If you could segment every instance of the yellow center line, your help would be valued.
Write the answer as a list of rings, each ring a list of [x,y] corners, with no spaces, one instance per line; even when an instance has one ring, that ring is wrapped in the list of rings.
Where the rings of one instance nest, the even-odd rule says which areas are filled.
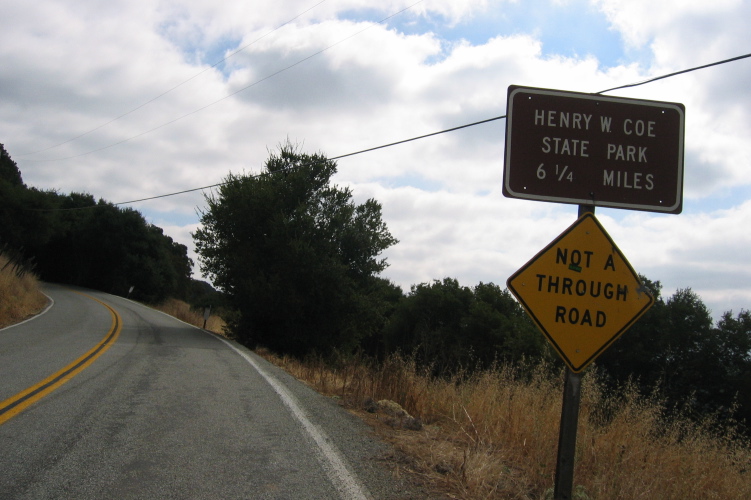
[[[76,292],[101,304],[109,310],[112,318],[112,324],[104,339],[83,355],[65,367],[49,376],[40,382],[1,402],[0,403],[0,426],[13,417],[58,388],[90,365],[116,341],[122,328],[122,320],[119,314],[107,304],[89,295],[80,292]]]

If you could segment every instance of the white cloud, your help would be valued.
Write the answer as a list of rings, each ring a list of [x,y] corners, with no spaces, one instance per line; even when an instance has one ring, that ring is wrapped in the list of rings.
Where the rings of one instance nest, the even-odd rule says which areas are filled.
[[[116,202],[164,194],[219,182],[230,172],[257,172],[272,148],[287,139],[303,143],[306,151],[338,155],[505,114],[506,87],[514,84],[593,92],[740,54],[747,43],[748,2],[661,2],[602,0],[592,2],[624,40],[619,64],[605,64],[592,56],[574,58],[563,40],[543,48],[540,30],[500,32],[481,43],[447,37],[458,24],[466,34],[482,16],[500,13],[507,1],[424,1],[383,26],[374,22],[415,3],[411,0],[322,2],[296,0],[292,2],[124,1],[78,3],[44,0],[22,5],[8,1],[0,9],[0,140],[19,164],[26,182],[37,187],[86,192]],[[506,199],[500,194],[505,120],[498,121],[340,160],[336,182],[352,186],[358,199],[373,196],[382,203],[387,224],[401,243],[387,252],[391,266],[385,274],[404,286],[452,275],[465,284],[488,281],[500,283],[575,220],[576,207]],[[686,104],[685,215],[673,216],[605,210],[598,214],[637,271],[664,282],[666,294],[691,285],[717,312],[751,306],[748,262],[744,262],[750,207],[741,194],[748,191],[751,155],[748,83],[751,79],[751,59],[610,93]],[[189,234],[196,226],[195,208],[203,203],[199,192],[134,205],[175,239],[193,249]],[[208,66],[248,43],[248,47],[215,69]],[[87,135],[36,155],[22,155],[66,141],[89,130]],[[555,2],[555,11],[583,8],[580,2]],[[136,111],[129,111],[176,86],[173,90]],[[310,7],[310,11],[280,29],[270,32]],[[72,156],[69,160],[34,162]],[[92,130],[125,113],[121,119]],[[546,15],[542,1],[537,15]]]
[[[656,2],[647,0],[592,0],[605,13],[615,29],[619,31],[629,45],[638,47],[655,42],[659,44],[663,40],[680,36],[686,59],[694,49],[707,49],[706,45],[701,45],[698,41],[715,38],[728,26],[728,21],[735,25],[733,17],[741,14],[740,10],[747,8],[742,0],[721,0],[710,2],[699,0],[689,0]],[[743,23],[742,18],[737,18],[738,23]],[[717,20],[722,20],[722,26],[718,25]],[[680,48],[674,46],[672,50]]]

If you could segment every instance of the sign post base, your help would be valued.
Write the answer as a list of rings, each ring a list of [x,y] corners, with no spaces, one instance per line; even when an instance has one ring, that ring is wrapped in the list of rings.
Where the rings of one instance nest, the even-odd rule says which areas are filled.
[[[573,482],[575,460],[576,442],[581,392],[581,384],[582,374],[573,372],[566,367],[566,374],[561,418],[554,492],[554,500],[568,500],[572,498]]]

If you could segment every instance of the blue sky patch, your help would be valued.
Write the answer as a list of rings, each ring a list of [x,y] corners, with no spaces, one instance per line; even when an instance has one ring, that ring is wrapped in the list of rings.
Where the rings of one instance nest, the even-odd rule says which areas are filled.
[[[442,15],[419,17],[407,11],[386,21],[388,27],[408,35],[431,33],[446,41],[466,40],[475,45],[481,45],[498,36],[528,34],[540,40],[543,45],[543,56],[557,55],[582,58],[591,55],[597,58],[602,67],[616,66],[623,61],[625,54],[622,39],[616,31],[610,29],[606,16],[586,1],[581,0],[559,4],[546,0],[535,0],[500,4],[452,26]],[[340,18],[355,21],[378,21],[385,17],[381,10],[370,9],[346,12]]]
[[[161,36],[180,49],[185,60],[192,65],[216,66],[226,79],[229,75],[226,65],[222,60],[230,53],[238,49],[243,39],[237,37],[225,36],[215,40],[208,41],[202,32],[197,30],[187,34],[179,29],[178,22],[164,23],[160,28],[159,32]]]

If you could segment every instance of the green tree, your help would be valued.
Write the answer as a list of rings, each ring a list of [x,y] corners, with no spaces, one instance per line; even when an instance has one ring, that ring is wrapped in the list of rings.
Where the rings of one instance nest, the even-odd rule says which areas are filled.
[[[53,235],[48,243],[40,252],[40,271],[45,279],[93,288],[125,296],[131,286],[135,287],[132,297],[149,302],[159,302],[169,296],[179,295],[182,289],[190,278],[191,264],[185,245],[177,245],[159,228],[148,223],[139,212],[132,209],[122,209],[102,200],[96,203],[91,195],[74,194],[67,196],[59,196],[58,203],[62,210],[57,212]]]
[[[730,311],[724,313],[715,330],[719,346],[717,363],[715,368],[719,372],[709,377],[716,382],[715,391],[717,402],[725,408],[737,405],[737,417],[745,421],[747,426],[751,426],[751,311],[742,309],[734,318]]]
[[[7,247],[25,263],[31,263],[42,279],[94,288],[113,293],[125,295],[131,285],[137,287],[133,297],[150,302],[158,302],[169,296],[183,296],[189,288],[192,263],[187,254],[187,246],[176,243],[159,228],[148,223],[139,212],[128,208],[122,209],[102,200],[96,201],[92,195],[83,193],[60,194],[56,191],[42,191],[24,186],[18,167],[0,144],[0,248]]]
[[[409,295],[402,300],[393,315],[385,331],[386,344],[389,351],[399,351],[415,354],[420,364],[432,366],[436,374],[445,374],[461,369],[472,369],[490,366],[493,362],[502,360],[517,361],[523,357],[540,358],[549,356],[543,335],[538,331],[509,292],[492,283],[481,283],[473,288],[462,286],[454,278],[445,278],[441,281],[413,285]]]
[[[694,393],[703,400],[707,399],[709,386],[708,380],[704,380],[708,374],[707,370],[719,360],[719,349],[718,338],[713,330],[713,323],[710,312],[698,295],[689,288],[677,290],[673,296],[666,302],[666,324],[663,333],[667,341],[666,350],[658,355],[663,370],[662,377],[666,388],[674,394],[688,395]]]
[[[715,327],[709,310],[697,294],[688,288],[678,290],[665,301],[660,295],[661,284],[640,277],[656,298],[653,307],[596,361],[612,385],[616,386],[631,378],[646,394],[658,389],[673,410],[688,411],[696,417],[716,413],[723,417],[730,417],[732,407],[737,406],[738,416],[751,422],[751,353],[751,317],[745,309],[735,317],[727,311]]]
[[[469,311],[474,299],[471,288],[460,286],[455,278],[445,278],[441,281],[437,280],[412,286],[409,294],[401,303],[392,318],[385,333],[389,351],[399,351],[416,354],[418,363],[432,366],[436,373],[447,373],[470,363],[472,352],[472,346],[464,341],[463,335]]]
[[[0,182],[6,182],[9,186],[18,187],[24,186],[22,179],[21,173],[17,166],[16,162],[12,160],[10,156],[5,149],[4,145],[0,143]]]
[[[39,260],[39,253],[48,243],[53,233],[54,218],[50,210],[54,209],[56,193],[52,192],[42,191],[24,186],[12,186],[4,182],[0,182],[0,246],[7,245],[24,254],[26,258]]]
[[[473,289],[475,300],[468,319],[467,338],[472,344],[479,358],[485,366],[496,360],[517,361],[523,357],[530,358],[549,358],[552,353],[545,338],[510,292],[492,283],[480,283]]]
[[[260,176],[229,174],[217,193],[206,197],[207,208],[199,211],[202,225],[193,235],[201,268],[226,295],[240,315],[229,326],[236,337],[248,345],[264,345],[272,349],[299,355],[312,351],[326,352],[335,347],[342,350],[354,349],[382,308],[382,294],[377,292],[377,275],[387,267],[386,260],[377,257],[396,242],[382,220],[380,203],[371,199],[360,205],[353,203],[351,189],[331,185],[331,178],[336,172],[336,163],[319,154],[307,155],[288,144],[270,155]]]
[[[612,385],[616,385],[634,377],[640,385],[647,391],[651,391],[657,383],[662,380],[667,354],[671,340],[667,334],[668,328],[668,319],[666,305],[662,295],[662,285],[660,281],[652,281],[640,274],[639,279],[654,297],[654,305],[609,348],[597,359],[596,364],[604,369]]]

